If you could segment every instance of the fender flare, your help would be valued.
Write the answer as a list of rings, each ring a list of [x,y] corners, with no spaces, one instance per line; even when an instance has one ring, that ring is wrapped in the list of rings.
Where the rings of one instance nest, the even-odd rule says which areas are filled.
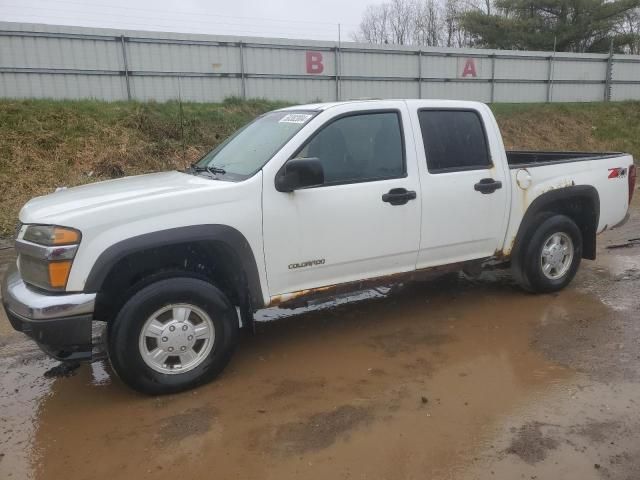
[[[593,212],[591,212],[593,227],[592,231],[585,232],[582,228],[584,234],[589,232],[590,238],[583,238],[584,247],[583,252],[583,258],[595,259],[595,253],[596,246],[595,237],[599,223],[600,209],[600,202],[599,195],[595,187],[588,185],[574,185],[553,190],[546,192],[535,198],[526,211],[515,238],[514,247],[511,257],[514,262],[520,262],[520,249],[524,239],[531,229],[535,224],[535,220],[538,214],[542,212],[547,211],[549,206],[559,201],[564,201],[574,199],[588,199],[593,206]]]
[[[98,292],[114,266],[121,260],[130,255],[150,249],[192,242],[220,242],[230,249],[235,255],[234,261],[242,268],[246,281],[250,300],[253,308],[261,308],[264,303],[258,269],[254,254],[245,236],[233,227],[220,224],[204,224],[167,229],[131,237],[114,244],[109,247],[100,254],[94,263],[85,283],[84,292]]]

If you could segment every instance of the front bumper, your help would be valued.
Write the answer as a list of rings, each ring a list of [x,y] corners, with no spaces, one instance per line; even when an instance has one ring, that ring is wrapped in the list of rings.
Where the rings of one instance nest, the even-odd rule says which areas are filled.
[[[90,360],[92,353],[92,322],[96,295],[84,293],[62,294],[44,293],[33,289],[25,284],[14,264],[9,270],[2,284],[2,302],[8,318],[14,329],[24,333],[36,341],[45,352],[59,360]]]

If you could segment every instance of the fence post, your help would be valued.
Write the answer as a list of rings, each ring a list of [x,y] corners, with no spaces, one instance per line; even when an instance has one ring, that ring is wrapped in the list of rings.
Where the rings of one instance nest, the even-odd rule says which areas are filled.
[[[611,99],[611,85],[613,65],[613,40],[612,38],[610,45],[609,55],[607,61],[605,80],[604,101],[608,103]]]
[[[491,103],[495,103],[495,71],[496,55],[495,53],[491,55]]]
[[[243,43],[241,40],[239,43],[240,69],[241,87],[241,98],[246,100],[246,92],[245,73],[244,50]]]
[[[127,100],[130,101],[131,99],[131,94],[129,74],[128,61],[127,57],[125,39],[124,35],[121,35],[120,38],[122,51],[124,70],[125,79],[127,94]]]
[[[340,101],[340,84],[339,63],[340,47],[336,45],[334,52],[334,58],[335,80],[335,91],[336,101]]]
[[[552,55],[548,57],[549,63],[548,68],[547,91],[547,103],[553,102],[552,101],[552,92],[553,76],[554,62],[554,58],[555,52],[554,55]]]
[[[417,59],[418,57],[418,98],[422,100],[422,60],[421,62],[422,55],[422,51],[423,50],[419,49]]]

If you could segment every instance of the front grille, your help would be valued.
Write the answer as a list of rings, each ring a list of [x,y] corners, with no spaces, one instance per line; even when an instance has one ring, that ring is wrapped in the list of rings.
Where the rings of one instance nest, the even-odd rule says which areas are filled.
[[[21,229],[23,225],[21,222],[18,222],[15,230],[14,239],[17,239]]]

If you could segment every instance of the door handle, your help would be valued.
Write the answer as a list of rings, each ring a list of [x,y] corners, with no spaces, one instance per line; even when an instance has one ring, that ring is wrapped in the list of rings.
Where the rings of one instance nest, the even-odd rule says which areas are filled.
[[[409,200],[413,200],[417,198],[416,192],[407,190],[404,188],[392,188],[389,192],[382,195],[382,201],[389,203],[394,206],[402,205],[407,204]]]
[[[474,190],[482,193],[483,194],[489,194],[494,192],[498,189],[502,189],[502,182],[495,180],[492,178],[484,178],[474,185]]]

